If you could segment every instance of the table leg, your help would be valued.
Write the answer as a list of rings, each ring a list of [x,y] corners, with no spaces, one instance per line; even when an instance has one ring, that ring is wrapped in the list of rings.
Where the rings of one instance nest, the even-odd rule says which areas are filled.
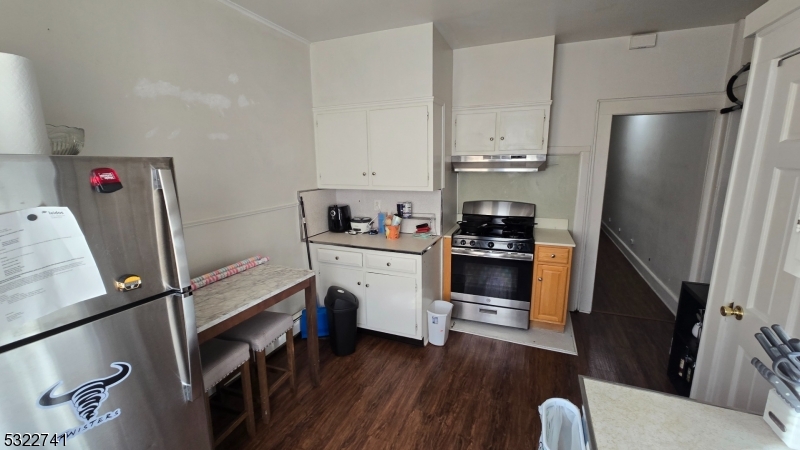
[[[308,337],[307,342],[310,370],[312,385],[316,387],[320,385],[319,364],[319,348],[316,310],[317,306],[316,295],[316,283],[315,276],[309,279],[309,283],[305,290],[305,304],[307,312],[307,327]]]

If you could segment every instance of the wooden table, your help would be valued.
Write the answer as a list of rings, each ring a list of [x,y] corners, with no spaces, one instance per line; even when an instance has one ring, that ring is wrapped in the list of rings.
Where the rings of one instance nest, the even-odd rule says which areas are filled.
[[[201,288],[194,292],[195,313],[199,344],[203,343],[217,336],[248,319],[298,292],[305,290],[305,304],[307,312],[308,352],[311,378],[313,386],[319,386],[319,349],[316,312],[316,285],[314,271],[290,268],[271,264],[264,264]]]

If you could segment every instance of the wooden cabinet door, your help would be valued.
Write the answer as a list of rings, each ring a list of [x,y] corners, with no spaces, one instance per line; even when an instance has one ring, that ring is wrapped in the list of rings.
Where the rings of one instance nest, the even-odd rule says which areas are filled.
[[[545,118],[545,110],[540,108],[525,110],[500,112],[499,114],[497,136],[498,141],[497,146],[497,152],[505,152],[543,150],[543,142]]]
[[[359,302],[357,321],[358,326],[367,326],[367,311],[368,305],[365,296],[364,273],[361,269],[353,269],[330,264],[322,263],[318,264],[317,277],[317,290],[321,299],[324,299],[330,286],[338,286],[354,294]]]
[[[369,182],[369,162],[367,132],[367,115],[364,110],[354,112],[340,112],[320,113],[315,116],[316,132],[316,161],[318,177],[318,187],[355,186],[367,186]]]
[[[428,113],[428,107],[424,106],[416,106],[382,109],[369,111],[369,145],[371,185],[384,188],[391,187],[401,188],[406,187],[425,187],[429,184]]]
[[[455,114],[455,138],[454,153],[491,153],[495,151],[495,145],[496,113],[492,112],[486,113],[459,113]]]
[[[373,273],[368,271],[365,276],[366,282],[367,320],[368,328],[379,331],[412,337],[416,335],[417,326],[416,289],[416,282],[414,278]]]
[[[569,267],[561,265],[536,264],[534,284],[534,303],[532,307],[531,319],[541,321],[561,324],[565,323]]]

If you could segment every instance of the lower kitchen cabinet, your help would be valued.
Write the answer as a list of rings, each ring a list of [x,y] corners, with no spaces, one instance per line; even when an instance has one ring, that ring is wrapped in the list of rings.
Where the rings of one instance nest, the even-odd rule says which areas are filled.
[[[322,303],[329,287],[338,286],[352,292],[359,301],[358,327],[398,336],[427,344],[427,309],[432,301],[442,297],[441,270],[441,245],[437,244],[422,254],[414,254],[371,250],[320,244],[311,244],[312,266],[316,273],[317,290]]]
[[[368,327],[374,330],[394,334],[408,336],[414,336],[419,325],[415,302],[408,301],[415,298],[417,288],[415,279],[409,277],[366,272],[366,293],[367,321]]]
[[[534,262],[533,299],[530,318],[535,326],[559,331],[563,331],[566,321],[571,270],[572,248],[568,247],[549,247],[536,245]]]
[[[354,294],[359,301],[357,321],[358,326],[364,326],[367,322],[367,303],[365,300],[364,274],[362,270],[338,266],[334,264],[318,263],[316,273],[318,286],[326,286],[324,291],[319,289],[320,300],[322,301],[327,293],[327,287],[332,286],[338,286]]]

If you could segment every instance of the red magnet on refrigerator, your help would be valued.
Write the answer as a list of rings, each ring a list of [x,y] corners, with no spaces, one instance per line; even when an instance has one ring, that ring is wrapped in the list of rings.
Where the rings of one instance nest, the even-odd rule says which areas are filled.
[[[110,168],[96,168],[91,171],[90,182],[95,191],[102,193],[110,193],[122,189],[122,184],[116,172]]]

